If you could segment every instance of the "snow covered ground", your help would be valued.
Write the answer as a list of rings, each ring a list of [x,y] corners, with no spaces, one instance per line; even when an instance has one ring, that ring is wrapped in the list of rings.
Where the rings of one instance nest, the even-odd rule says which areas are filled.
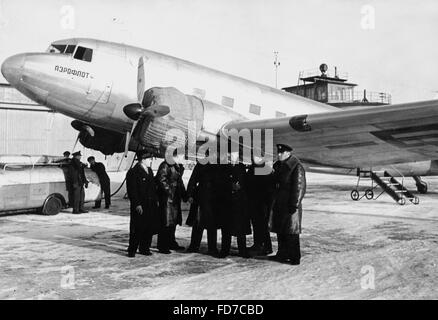
[[[376,201],[351,202],[349,194],[356,181],[354,177],[308,174],[308,190],[304,203],[302,246],[303,261],[299,267],[269,261],[264,258],[245,259],[235,256],[220,260],[206,255],[206,241],[205,236],[200,254],[186,253],[159,254],[155,248],[156,236],[153,242],[153,255],[148,257],[137,255],[133,260],[126,257],[129,221],[128,202],[119,197],[114,200],[114,206],[109,210],[94,211],[80,215],[72,215],[68,210],[57,215],[48,217],[32,214],[0,217],[0,299],[380,299],[438,299],[438,191],[438,178],[427,178],[431,192],[427,195],[420,195],[420,205],[398,206],[386,194]],[[190,227],[182,226],[177,229],[177,239],[181,245],[188,246],[190,239]],[[415,189],[414,182],[408,179],[408,187]],[[237,255],[237,243],[233,240],[233,250]],[[248,237],[248,245],[252,245],[252,237]],[[271,235],[276,247],[275,235]]]

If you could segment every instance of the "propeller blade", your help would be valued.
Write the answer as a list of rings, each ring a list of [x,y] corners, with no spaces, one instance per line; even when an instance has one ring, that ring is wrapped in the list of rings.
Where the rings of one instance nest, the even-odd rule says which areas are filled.
[[[118,170],[119,172],[123,161],[123,159],[127,158],[127,157],[129,150],[129,145],[134,131],[137,125],[138,121],[134,121],[131,131],[127,131],[126,134],[125,143],[124,154],[119,163],[117,172]]]
[[[79,132],[75,141],[74,145],[72,149],[72,151],[73,153],[75,149],[79,140],[81,132]]]

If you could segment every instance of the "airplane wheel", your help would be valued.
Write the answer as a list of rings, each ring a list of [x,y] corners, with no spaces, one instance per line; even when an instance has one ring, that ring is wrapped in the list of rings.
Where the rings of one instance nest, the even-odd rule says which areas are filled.
[[[398,204],[401,205],[405,205],[406,203],[406,199],[404,198],[402,198],[398,200]]]
[[[351,192],[351,196],[352,200],[357,201],[359,200],[359,194],[358,190],[352,190]]]
[[[374,194],[373,190],[369,189],[368,189],[365,191],[365,195],[368,200],[372,200],[374,198]]]
[[[418,192],[422,194],[426,194],[428,191],[428,184],[426,182],[422,182],[419,184],[417,184],[417,188]]]
[[[418,197],[414,197],[413,202],[414,205],[418,205],[419,203],[419,198]]]
[[[40,212],[44,215],[56,215],[62,210],[63,206],[61,199],[55,195],[50,195],[45,201],[43,206]]]

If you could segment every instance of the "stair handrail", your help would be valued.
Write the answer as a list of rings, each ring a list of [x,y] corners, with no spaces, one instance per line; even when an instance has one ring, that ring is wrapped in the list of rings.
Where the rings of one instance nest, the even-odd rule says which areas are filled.
[[[389,166],[400,175],[402,179],[402,183],[401,184],[403,188],[404,186],[404,178],[405,178],[403,174],[396,168],[392,165]]]

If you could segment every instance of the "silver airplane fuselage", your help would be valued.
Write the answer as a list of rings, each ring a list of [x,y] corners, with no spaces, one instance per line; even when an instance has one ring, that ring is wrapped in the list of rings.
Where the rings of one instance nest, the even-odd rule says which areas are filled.
[[[138,59],[142,58],[145,62],[145,88],[158,87],[174,87],[185,94],[192,94],[221,105],[225,98],[234,101],[225,114],[211,114],[214,110],[205,110],[203,130],[217,132],[223,124],[240,116],[247,119],[275,117],[275,111],[288,115],[322,112],[336,109],[330,106],[306,99],[275,89],[183,60],[143,49],[122,44],[90,39],[67,39],[53,42],[81,46],[93,49],[92,62],[75,59],[73,55],[54,53],[25,53],[10,57],[2,64],[2,72],[11,85],[30,98],[52,109],[76,119],[118,132],[124,132],[131,128],[133,121],[123,113],[123,106],[138,101],[137,90]],[[258,117],[248,111],[251,104],[261,107],[261,113]]]
[[[341,111],[337,108],[215,70],[167,55],[123,44],[83,38],[76,38],[55,41],[50,48],[68,46],[75,50],[66,54],[67,49],[61,52],[27,53],[15,55],[3,61],[1,72],[11,85],[28,97],[49,108],[83,122],[115,132],[124,133],[131,130],[134,121],[127,117],[123,109],[128,104],[139,102],[142,93],[138,92],[139,88],[172,87],[187,95],[192,95],[214,103],[205,106],[201,131],[205,135],[214,135],[228,122],[239,119],[265,119],[286,116]],[[430,173],[432,162],[418,164],[419,173],[410,164],[407,171],[417,174],[426,175]],[[330,169],[329,172],[344,174],[351,172],[347,169]],[[141,61],[144,69],[144,79],[139,76],[139,65]],[[91,50],[91,56],[77,53],[84,49]],[[324,171],[324,167],[318,167],[317,171]]]

